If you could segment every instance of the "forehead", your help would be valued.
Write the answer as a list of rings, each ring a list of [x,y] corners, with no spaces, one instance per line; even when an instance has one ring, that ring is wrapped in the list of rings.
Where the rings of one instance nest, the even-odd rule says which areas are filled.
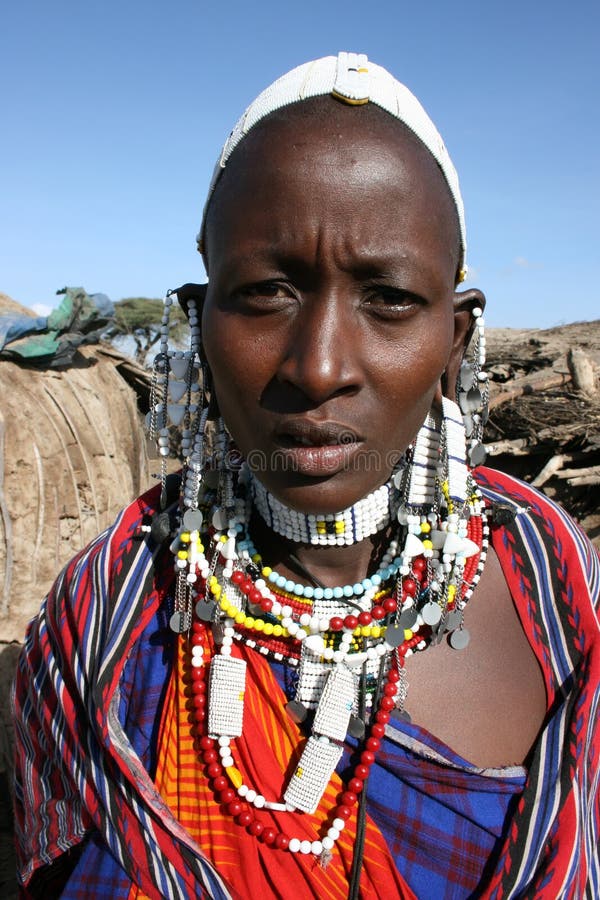
[[[347,202],[350,193],[358,214],[365,214],[365,203],[383,209],[390,191],[404,216],[411,206],[413,216],[425,217],[434,231],[443,233],[457,255],[460,249],[457,212],[446,181],[433,156],[408,127],[375,105],[349,106],[327,96],[315,98],[277,110],[254,126],[234,151],[216,187],[207,213],[206,248],[210,262],[211,232],[215,223],[237,230],[248,215],[254,219],[261,207],[265,217],[273,214],[276,206],[294,210],[299,217],[305,207],[303,192],[310,197],[312,208]]]

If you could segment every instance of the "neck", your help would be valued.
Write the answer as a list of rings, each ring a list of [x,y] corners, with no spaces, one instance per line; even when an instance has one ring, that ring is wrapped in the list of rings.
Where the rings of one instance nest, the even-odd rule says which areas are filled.
[[[309,574],[319,586],[330,587],[341,584],[350,584],[361,580],[374,571],[389,542],[389,528],[362,541],[346,546],[316,546],[290,541],[270,529],[259,515],[254,515],[251,524],[251,534],[258,550],[266,562],[292,579],[309,584]]]

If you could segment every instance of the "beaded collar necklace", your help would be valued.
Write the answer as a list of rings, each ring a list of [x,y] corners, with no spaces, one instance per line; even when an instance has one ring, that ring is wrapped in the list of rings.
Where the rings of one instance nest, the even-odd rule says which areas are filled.
[[[266,566],[247,532],[252,508],[244,477],[239,478],[235,497],[226,509],[216,504],[213,493],[207,493],[197,508],[185,511],[181,528],[172,545],[178,574],[175,612],[170,623],[175,631],[191,631],[190,667],[194,697],[194,717],[201,755],[216,796],[239,825],[271,847],[315,855],[326,865],[334,845],[359,799],[392,710],[402,713],[406,693],[405,658],[446,638],[456,650],[468,644],[468,633],[463,624],[463,610],[482,571],[487,543],[487,527],[482,500],[469,474],[468,498],[461,512],[443,484],[444,508],[426,513],[403,505],[397,510],[400,532],[389,546],[377,572],[356,584],[323,589],[299,584]],[[264,797],[257,785],[248,785],[236,763],[234,739],[242,737],[246,664],[234,644],[240,642],[276,659],[288,659],[298,666],[298,688],[288,711],[300,723],[312,709],[312,725],[297,766],[281,798]],[[359,759],[341,801],[321,824],[321,837],[310,843],[264,825],[258,812],[264,807],[284,816],[290,810],[314,814],[341,757],[347,733],[363,740]],[[219,651],[209,660],[207,630],[211,628]]]

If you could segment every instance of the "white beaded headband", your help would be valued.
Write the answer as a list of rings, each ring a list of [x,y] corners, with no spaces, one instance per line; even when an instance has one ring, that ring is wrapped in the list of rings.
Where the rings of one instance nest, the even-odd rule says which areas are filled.
[[[263,91],[250,105],[236,124],[224,146],[214,171],[205,205],[201,227],[197,240],[199,250],[203,253],[203,238],[207,211],[217,182],[233,151],[252,127],[275,110],[316,96],[331,95],[351,105],[360,105],[372,102],[405,124],[422,142],[437,162],[446,180],[455,204],[459,222],[461,243],[460,280],[466,276],[466,236],[464,210],[457,174],[443,141],[433,123],[415,96],[382,67],[370,62],[365,54],[340,52],[337,57],[329,56],[301,65],[281,77]]]

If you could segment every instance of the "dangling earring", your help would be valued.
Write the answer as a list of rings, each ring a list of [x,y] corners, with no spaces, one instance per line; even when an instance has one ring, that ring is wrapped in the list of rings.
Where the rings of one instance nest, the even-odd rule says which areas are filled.
[[[197,435],[202,433],[205,424],[204,405],[197,402],[201,391],[206,395],[206,372],[202,376],[202,387],[199,382],[199,376],[202,366],[200,355],[200,332],[197,308],[194,299],[188,300],[188,315],[190,327],[190,347],[188,351],[174,350],[169,347],[169,324],[175,291],[168,291],[164,301],[160,335],[160,349],[154,360],[150,396],[150,409],[147,419],[148,434],[156,440],[161,464],[161,509],[165,508],[167,501],[166,491],[167,461],[169,457],[181,456],[186,471],[191,458],[202,454],[198,444]]]
[[[483,430],[488,418],[489,380],[488,374],[485,370],[486,350],[485,325],[482,310],[477,307],[471,312],[475,321],[475,331],[471,345],[470,360],[465,356],[461,365],[457,386],[457,400],[462,413],[468,445],[468,456],[470,465],[474,467],[485,462],[486,451],[482,442]]]

